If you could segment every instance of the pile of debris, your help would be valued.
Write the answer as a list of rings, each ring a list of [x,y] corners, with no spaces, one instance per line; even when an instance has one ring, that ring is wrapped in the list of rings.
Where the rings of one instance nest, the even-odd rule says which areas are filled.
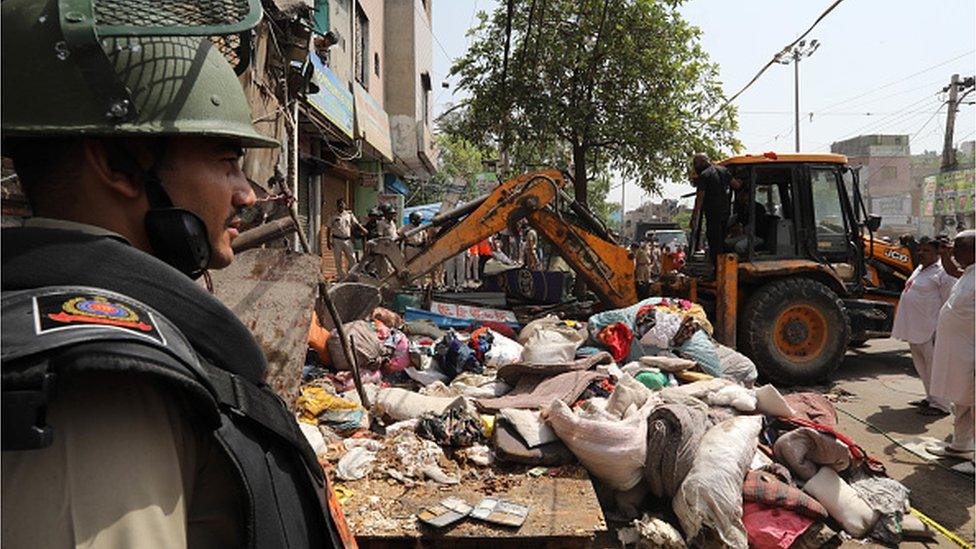
[[[772,386],[753,387],[758,375],[752,360],[711,338],[712,327],[700,305],[681,299],[652,297],[627,308],[601,312],[580,323],[550,315],[533,320],[517,330],[505,322],[476,323],[465,329],[443,329],[430,320],[405,320],[393,311],[377,307],[369,318],[344,324],[365,388],[367,407],[361,401],[338,337],[314,324],[298,407],[303,431],[339,482],[370,478],[412,486],[422,483],[457,485],[469,475],[509,463],[530,465],[529,475],[577,462],[589,471],[607,515],[625,526],[617,531],[622,542],[648,546],[806,547],[838,543],[845,537],[871,537],[890,545],[925,527],[909,514],[908,488],[885,476],[883,467],[837,429],[837,414],[829,400],[816,393],[781,394]],[[517,528],[531,510],[505,498],[504,490],[481,502],[448,500],[418,511],[416,519],[437,528],[470,517],[506,516],[496,523]],[[484,512],[484,506],[508,510],[508,514]]]

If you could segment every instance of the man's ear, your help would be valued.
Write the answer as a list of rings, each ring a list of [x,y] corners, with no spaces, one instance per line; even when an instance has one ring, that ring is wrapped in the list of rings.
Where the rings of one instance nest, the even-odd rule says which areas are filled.
[[[143,184],[132,174],[121,170],[111,161],[109,149],[101,139],[85,139],[82,144],[83,158],[85,162],[89,164],[92,172],[99,183],[128,199],[135,199],[143,194]]]

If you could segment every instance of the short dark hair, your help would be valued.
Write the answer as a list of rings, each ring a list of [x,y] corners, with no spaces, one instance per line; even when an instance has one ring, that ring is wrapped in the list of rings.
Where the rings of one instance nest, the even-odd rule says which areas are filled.
[[[65,199],[76,174],[73,170],[81,160],[81,139],[74,137],[52,137],[48,138],[15,138],[3,140],[3,155],[9,157],[12,161],[23,191],[35,212],[44,201]]]
[[[917,240],[916,247],[919,248],[923,246],[933,247],[937,252],[940,246],[938,241],[927,236],[922,236]]]

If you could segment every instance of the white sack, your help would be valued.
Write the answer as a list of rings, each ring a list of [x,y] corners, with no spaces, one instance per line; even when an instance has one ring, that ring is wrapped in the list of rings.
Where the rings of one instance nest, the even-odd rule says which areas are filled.
[[[370,451],[363,446],[353,448],[344,455],[339,461],[336,468],[336,474],[339,479],[348,481],[357,480],[366,476],[372,469],[376,454]]]
[[[837,472],[830,467],[824,466],[803,486],[803,490],[823,505],[831,516],[840,523],[846,532],[857,538],[862,537],[872,529],[879,516],[854,490],[851,486],[838,476]]]
[[[380,416],[384,414],[397,421],[418,418],[425,413],[441,414],[449,407],[462,397],[436,397],[423,395],[399,388],[384,388],[379,391],[373,401],[374,413]]]
[[[541,445],[558,440],[556,433],[540,417],[538,410],[506,408],[500,411],[498,415],[508,421],[516,430],[525,442],[528,448],[534,448]]]
[[[651,409],[649,405],[622,421],[598,421],[578,417],[563,401],[555,400],[548,409],[548,422],[559,437],[591,474],[612,489],[618,491],[630,490],[641,481],[646,451],[647,416]]]
[[[732,380],[747,387],[751,388],[758,376],[757,368],[751,359],[732,348],[726,346],[715,342],[716,353],[719,359],[723,378]]]
[[[742,520],[742,485],[747,471],[755,453],[762,424],[762,416],[739,416],[724,421],[708,430],[702,438],[694,463],[672,500],[673,509],[689,539],[697,538],[704,526],[716,531],[725,546],[746,549],[748,545],[747,535]]]
[[[631,405],[639,408],[643,407],[650,397],[651,399],[654,393],[641,383],[625,372],[620,378],[613,392],[609,398],[606,409],[610,413],[619,418],[623,418],[627,410]],[[654,397],[655,402],[659,402],[658,398]]]
[[[327,445],[323,436],[318,427],[299,420],[298,424],[303,434],[318,458],[323,459],[327,452]]]

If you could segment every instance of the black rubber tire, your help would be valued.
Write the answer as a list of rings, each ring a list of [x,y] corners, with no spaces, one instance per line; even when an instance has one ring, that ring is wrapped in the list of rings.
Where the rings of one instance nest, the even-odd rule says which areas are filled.
[[[841,300],[836,293],[827,286],[815,280],[797,277],[773,281],[756,289],[745,305],[738,328],[738,341],[743,352],[754,361],[760,374],[777,383],[785,385],[802,385],[816,383],[827,379],[840,365],[847,350],[850,337],[850,326],[848,316]],[[815,308],[823,317],[826,322],[825,339],[819,353],[802,361],[797,361],[782,352],[776,345],[773,332],[777,321],[781,314],[794,305],[805,305]]]

